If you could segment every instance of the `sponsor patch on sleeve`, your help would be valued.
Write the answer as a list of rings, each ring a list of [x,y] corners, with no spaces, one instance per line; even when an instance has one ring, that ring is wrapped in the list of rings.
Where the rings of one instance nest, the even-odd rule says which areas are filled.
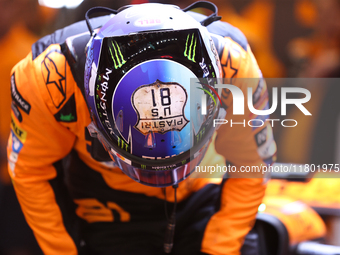
[[[11,77],[11,93],[12,99],[17,105],[20,108],[27,114],[31,113],[30,112],[31,106],[22,96],[19,92],[16,85],[15,80],[15,75],[14,73]]]
[[[256,143],[258,147],[259,147],[264,144],[267,140],[267,127],[265,127],[265,128],[258,132],[255,136]]]
[[[262,159],[268,159],[275,155],[276,153],[276,144],[274,141],[273,132],[271,128],[267,126],[267,127],[262,130],[255,135],[256,142],[258,147],[257,152],[258,150],[258,153]]]
[[[58,63],[54,60],[60,58],[61,52],[53,50],[47,54],[41,64],[41,69],[44,81],[49,94],[55,107],[59,109],[66,99],[66,59],[62,66],[56,64]]]
[[[12,130],[12,151],[16,153],[19,153],[21,150],[23,146],[23,144],[20,140],[15,134]]]
[[[66,122],[68,123],[77,121],[77,116],[76,109],[75,98],[74,93],[69,99],[54,116],[57,121],[60,122]]]
[[[13,113],[19,122],[22,122],[22,116],[19,109],[18,108],[15,102],[12,102],[11,106],[11,110],[12,108]]]
[[[18,138],[18,140],[22,142],[23,144],[26,141],[27,133],[26,131],[19,127],[14,118],[12,114],[11,119],[11,129],[13,133],[14,136]]]

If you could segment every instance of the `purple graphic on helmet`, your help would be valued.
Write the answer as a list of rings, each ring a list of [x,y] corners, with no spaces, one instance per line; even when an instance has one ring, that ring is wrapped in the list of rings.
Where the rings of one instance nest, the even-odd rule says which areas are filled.
[[[157,59],[144,62],[136,66],[124,75],[117,85],[113,97],[112,109],[116,126],[126,143],[130,143],[133,136],[133,143],[131,146],[131,154],[142,157],[157,157],[161,154],[163,158],[173,156],[189,150],[192,146],[192,142],[190,138],[190,127],[189,123],[190,111],[190,78],[196,77],[188,68],[174,61],[163,59]]]

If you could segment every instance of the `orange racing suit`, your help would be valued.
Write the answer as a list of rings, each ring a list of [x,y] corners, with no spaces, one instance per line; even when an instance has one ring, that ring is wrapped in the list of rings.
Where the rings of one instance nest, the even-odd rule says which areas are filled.
[[[85,22],[79,22],[41,39],[32,46],[32,52],[12,69],[11,90],[14,106],[11,113],[11,132],[8,143],[8,169],[24,214],[44,254],[79,254],[85,242],[90,254],[106,254],[105,250],[123,255],[123,250],[136,254],[142,254],[153,246],[162,245],[164,232],[166,227],[163,204],[167,199],[169,209],[174,203],[174,192],[172,188],[158,188],[146,186],[135,182],[110,163],[99,159],[103,154],[99,153],[98,141],[90,137],[87,128],[91,120],[82,90],[84,48],[90,36],[87,30]],[[193,254],[190,242],[198,242],[195,247],[198,251],[209,254],[239,254],[245,236],[253,226],[256,213],[265,191],[265,185],[261,174],[252,179],[236,173],[233,179],[232,174],[216,176],[212,178],[198,178],[190,177],[179,183],[177,194],[177,225],[175,234],[173,254]],[[276,147],[268,121],[263,126],[255,128],[248,125],[236,127],[223,125],[218,129],[201,165],[215,164],[219,162],[235,166],[271,164],[275,158]],[[264,109],[268,103],[267,85],[259,81],[261,73],[248,44],[241,32],[227,23],[215,22],[207,27],[219,52],[224,78],[252,78],[258,81],[252,84],[254,105],[258,109]],[[247,110],[244,116],[232,116],[232,96],[228,90],[223,90],[221,97],[227,112],[226,119],[233,118],[234,123],[258,118]],[[99,28],[109,17],[105,16],[93,20]],[[249,84],[242,82],[236,83],[246,95]],[[108,243],[113,246],[108,248]]]

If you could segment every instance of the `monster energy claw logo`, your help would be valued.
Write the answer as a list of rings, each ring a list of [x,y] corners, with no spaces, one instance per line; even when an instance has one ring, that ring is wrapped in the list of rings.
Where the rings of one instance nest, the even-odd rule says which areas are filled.
[[[71,121],[75,119],[73,118],[75,118],[72,114],[71,112],[70,114],[66,115],[61,114],[60,116],[60,120],[65,121]]]
[[[119,46],[117,42],[115,41],[111,41],[111,46],[109,46],[109,50],[114,63],[114,68],[117,69],[122,67],[126,62],[126,60],[124,60],[124,58],[122,54]],[[114,54],[113,52],[114,50]]]
[[[197,37],[196,39],[193,32],[192,34],[187,35],[186,43],[185,47],[184,56],[188,58],[190,61],[195,62],[195,54],[197,41]]]

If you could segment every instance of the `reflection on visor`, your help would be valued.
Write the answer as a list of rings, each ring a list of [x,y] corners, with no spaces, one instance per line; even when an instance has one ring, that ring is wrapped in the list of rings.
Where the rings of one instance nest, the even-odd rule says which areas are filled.
[[[196,153],[194,158],[192,158],[190,162],[181,166],[175,168],[163,170],[154,170],[144,169],[140,167],[132,166],[133,162],[118,153],[111,147],[109,143],[106,139],[98,130],[93,122],[88,126],[89,133],[92,137],[96,137],[102,143],[104,147],[107,151],[112,159],[124,173],[134,180],[141,183],[149,186],[164,187],[174,185],[187,178],[195,168],[200,163],[203,158],[208,147],[208,143],[198,152]]]
[[[102,42],[102,49],[100,57],[100,61],[98,67],[98,72],[102,77],[107,72],[106,68],[109,68],[112,73],[111,84],[117,84],[119,80],[128,70],[142,62],[153,59],[170,59],[186,66],[195,73],[196,77],[206,77],[206,70],[202,70],[200,63],[204,60],[209,68],[210,58],[202,37],[198,29],[186,29],[182,30],[167,30],[151,31],[129,35],[109,37],[104,38]],[[215,71],[211,69],[211,73],[212,77],[216,77]]]

